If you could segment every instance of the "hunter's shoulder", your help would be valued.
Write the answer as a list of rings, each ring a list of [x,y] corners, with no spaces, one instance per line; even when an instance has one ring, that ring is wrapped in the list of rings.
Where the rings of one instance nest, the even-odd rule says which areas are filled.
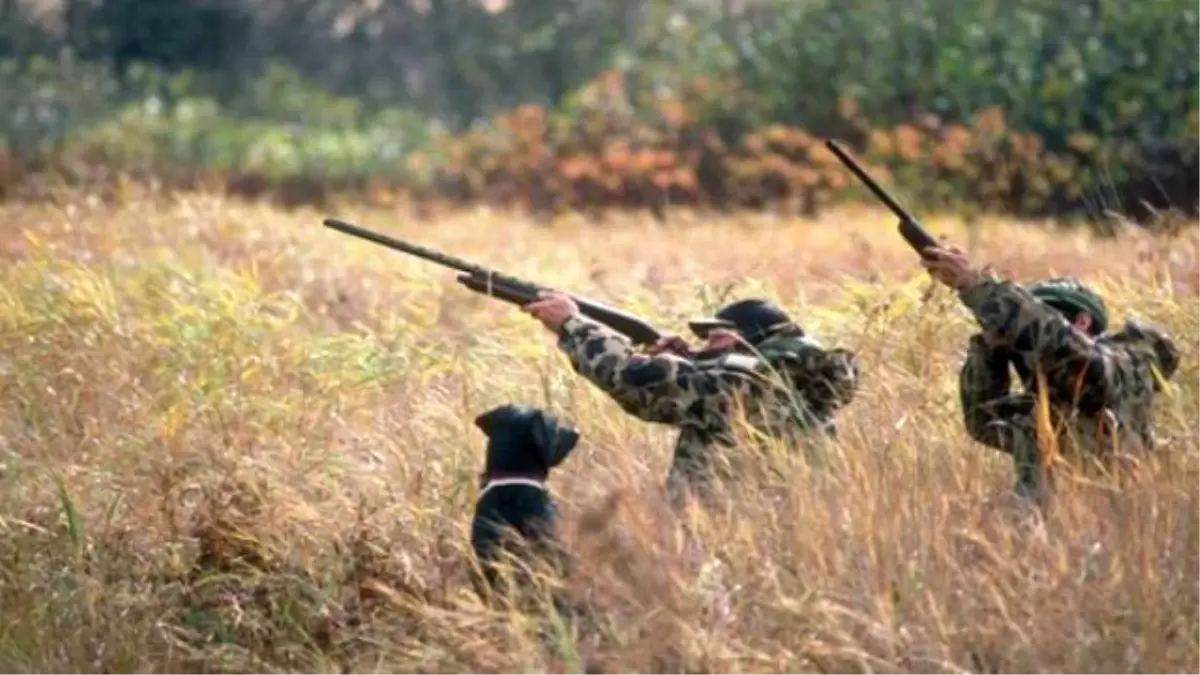
[[[1155,366],[1164,377],[1171,377],[1180,365],[1181,353],[1176,342],[1165,330],[1136,319],[1129,319],[1119,329],[1104,333],[1096,338],[1095,343],[1113,356],[1122,356],[1132,361],[1145,361]]]
[[[826,347],[820,340],[809,334],[790,336],[769,339],[760,346],[758,351],[762,362],[769,366],[784,366],[789,370],[802,372],[816,370],[825,370],[831,365],[836,365],[857,371],[858,367],[858,354],[852,350],[842,347]]]

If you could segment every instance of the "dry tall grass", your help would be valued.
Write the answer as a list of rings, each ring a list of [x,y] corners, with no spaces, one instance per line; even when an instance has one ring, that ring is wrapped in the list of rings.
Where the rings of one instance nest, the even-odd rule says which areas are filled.
[[[7,671],[545,671],[980,671],[1195,672],[1198,665],[1197,226],[1191,222],[1170,242],[1128,234],[1101,242],[1085,234],[986,222],[971,235],[952,217],[930,225],[1022,281],[1052,272],[1079,274],[1103,287],[1118,321],[1134,312],[1171,330],[1186,356],[1159,419],[1172,450],[1122,493],[1099,485],[1072,487],[1042,527],[999,506],[1012,478],[1006,458],[975,445],[962,431],[954,386],[971,321],[944,290],[925,297],[928,282],[882,212],[845,209],[812,223],[746,216],[667,229],[633,217],[600,229],[570,219],[550,230],[511,216],[476,211],[408,225],[392,213],[343,211],[341,216],[530,278],[625,306],[673,330],[728,295],[764,294],[780,300],[823,340],[859,350],[865,387],[842,417],[842,440],[820,466],[784,457],[770,475],[748,477],[735,510],[671,516],[658,492],[669,462],[673,431],[633,420],[571,372],[545,331],[513,307],[471,295],[443,269],[322,228],[316,211],[295,214],[196,196],[105,205],[79,197],[53,207],[4,206],[0,257],[0,667]],[[470,419],[492,405],[512,401],[545,406],[581,428],[582,446],[551,479],[579,565],[570,583],[593,611],[589,626],[551,629],[555,651],[540,644],[534,618],[482,608],[466,584],[467,529],[484,442]]]

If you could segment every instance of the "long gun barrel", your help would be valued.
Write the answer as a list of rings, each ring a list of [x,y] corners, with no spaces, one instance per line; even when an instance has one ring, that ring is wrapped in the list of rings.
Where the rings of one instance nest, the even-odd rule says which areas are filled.
[[[899,218],[898,229],[901,235],[918,254],[925,256],[924,249],[937,246],[938,242],[895,198],[876,182],[850,154],[831,139],[825,141],[826,147],[881,201]]]
[[[365,239],[392,249],[406,253],[476,276],[499,276],[483,267],[420,245],[412,244],[335,218],[328,218],[323,221],[325,226],[359,238]]]
[[[326,227],[440,264],[460,271],[457,281],[472,291],[521,306],[536,300],[539,292],[546,289],[536,284],[509,276],[423,246],[413,244],[333,218],[327,218],[322,222]],[[663,335],[649,323],[634,315],[579,296],[572,295],[581,313],[627,336],[635,344],[643,345],[655,343]]]
[[[921,257],[928,257],[924,250],[929,247],[936,247],[938,243],[919,222],[867,173],[863,167],[844,149],[829,138],[824,145],[852,172],[856,175],[863,184],[899,218],[898,229],[901,235]],[[1009,355],[1005,357],[1025,382],[1030,381],[1029,370],[1023,361]],[[1012,404],[1019,410],[1028,410],[1027,406],[1032,406],[1032,399],[1022,398]]]

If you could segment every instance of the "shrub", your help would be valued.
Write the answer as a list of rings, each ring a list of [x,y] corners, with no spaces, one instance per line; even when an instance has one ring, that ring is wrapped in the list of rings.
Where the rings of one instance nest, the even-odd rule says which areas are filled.
[[[454,138],[445,147],[438,180],[443,192],[464,200],[497,200],[535,208],[662,207],[668,204],[755,207],[786,202],[811,215],[822,204],[859,190],[857,182],[825,147],[820,132],[780,123],[729,132],[731,113],[751,98],[742,86],[698,77],[679,92],[636,107],[630,104],[622,74],[613,70],[582,91],[571,108],[556,114],[531,104],[499,116],[490,124]],[[1103,188],[1100,167],[1116,164],[1128,167],[1151,161],[1135,143],[1078,132],[1068,137],[1066,150],[1052,149],[1040,134],[1014,127],[999,105],[982,109],[963,122],[946,123],[934,116],[873,129],[858,100],[841,98],[833,128],[844,130],[844,138],[854,141],[870,171],[896,186],[913,204],[928,207],[964,207],[1027,214],[1071,213],[1094,208],[1094,195]],[[1195,168],[1194,151],[1178,164]],[[1183,206],[1194,206],[1194,186]]]

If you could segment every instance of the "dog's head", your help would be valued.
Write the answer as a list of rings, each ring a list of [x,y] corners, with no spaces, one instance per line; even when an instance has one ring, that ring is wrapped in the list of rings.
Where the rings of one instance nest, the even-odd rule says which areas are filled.
[[[546,411],[528,406],[511,404],[505,404],[492,409],[478,416],[474,423],[489,438],[484,473],[525,473],[546,477],[552,469],[561,464],[578,443],[579,435],[576,430],[562,423]]]

